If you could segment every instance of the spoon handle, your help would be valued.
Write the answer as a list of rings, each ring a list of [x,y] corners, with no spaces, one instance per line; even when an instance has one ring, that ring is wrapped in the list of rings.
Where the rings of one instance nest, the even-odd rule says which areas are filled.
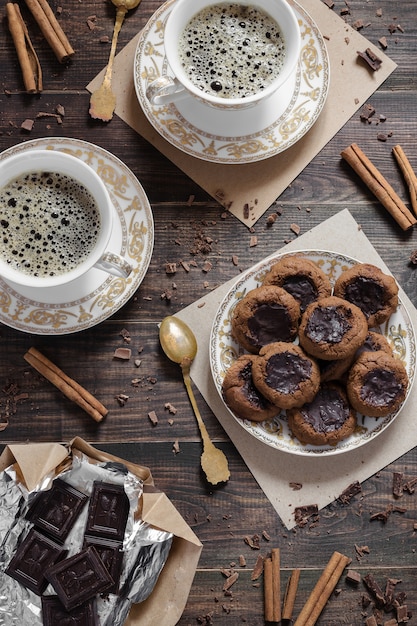
[[[104,82],[111,82],[113,62],[114,60],[117,44],[118,36],[122,26],[127,10],[123,7],[119,7],[117,10],[113,33],[109,58],[104,78]]]
[[[192,391],[191,381],[189,373],[189,368],[184,369],[182,370],[184,383],[189,397],[189,399],[195,414],[200,431],[204,446],[205,447],[209,445],[213,446],[208,433],[205,425],[203,421],[198,407],[196,401],[193,390]]]

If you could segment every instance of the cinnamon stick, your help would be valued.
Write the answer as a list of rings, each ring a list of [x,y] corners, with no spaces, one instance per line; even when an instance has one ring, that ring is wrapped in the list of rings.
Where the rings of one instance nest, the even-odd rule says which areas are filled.
[[[292,571],[288,580],[284,597],[282,613],[282,620],[292,620],[293,612],[298,586],[300,575],[300,570],[301,569],[297,568]]]
[[[405,205],[392,187],[357,145],[354,143],[341,152],[341,157],[345,159],[352,168],[397,222],[403,230],[407,230],[416,224],[417,220]]]
[[[42,77],[42,72],[39,60],[31,42],[27,28],[20,11],[19,5],[11,2],[6,2],[6,12],[8,20],[8,26],[14,43],[22,74],[25,90],[29,93],[37,93],[43,90]]]
[[[400,145],[396,145],[393,149],[393,153],[399,166],[401,170],[406,183],[408,187],[410,198],[411,204],[414,212],[417,216],[417,177],[404,151]]]
[[[273,609],[274,605],[273,592],[273,574],[272,559],[269,557],[264,560],[264,617],[266,622],[273,622]]]
[[[280,622],[281,618],[281,598],[280,575],[280,552],[279,548],[273,548],[271,557],[272,561],[272,573],[273,595],[273,622]]]
[[[335,551],[331,557],[305,604],[300,614],[294,624],[294,626],[314,626],[323,609],[335,588],[339,580],[346,565],[350,563],[351,559],[336,551]]]
[[[78,383],[67,375],[46,357],[35,348],[31,347],[23,358],[35,369],[55,386],[69,399],[85,410],[95,421],[99,422],[107,415],[108,411],[95,397]]]
[[[54,53],[60,63],[66,63],[75,53],[67,37],[46,0],[25,0],[27,5],[44,36]]]

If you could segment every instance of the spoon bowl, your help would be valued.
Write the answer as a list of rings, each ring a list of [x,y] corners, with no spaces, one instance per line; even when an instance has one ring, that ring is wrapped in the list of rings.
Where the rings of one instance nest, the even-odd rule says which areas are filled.
[[[228,480],[230,476],[227,459],[222,451],[215,447],[209,436],[197,405],[191,384],[190,373],[190,367],[197,353],[197,342],[193,331],[181,320],[173,316],[168,316],[160,323],[159,336],[162,349],[170,360],[180,365],[187,392],[198,423],[203,444],[203,451],[201,457],[201,465],[208,481],[214,485]]]

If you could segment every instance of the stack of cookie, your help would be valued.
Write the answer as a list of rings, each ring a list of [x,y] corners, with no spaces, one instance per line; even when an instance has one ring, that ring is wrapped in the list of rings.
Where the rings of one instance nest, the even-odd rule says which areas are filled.
[[[317,445],[334,445],[354,432],[357,424],[356,412],[375,418],[386,416],[397,410],[406,397],[408,378],[404,365],[393,354],[390,343],[375,329],[389,319],[398,306],[398,287],[394,279],[372,264],[359,263],[342,272],[332,288],[328,277],[317,264],[300,255],[291,255],[282,258],[272,266],[259,287],[248,292],[235,306],[232,317],[232,336],[248,352],[240,356],[227,371],[222,389],[225,402],[237,416],[254,421],[269,420],[285,409],[290,430],[301,442]]]

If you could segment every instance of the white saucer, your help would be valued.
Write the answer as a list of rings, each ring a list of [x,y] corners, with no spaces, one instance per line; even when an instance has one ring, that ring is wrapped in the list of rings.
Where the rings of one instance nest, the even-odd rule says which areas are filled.
[[[117,216],[108,248],[125,257],[134,269],[127,279],[115,277],[97,269],[92,269],[83,277],[64,287],[39,290],[31,287],[25,287],[0,279],[0,322],[17,330],[40,335],[58,335],[81,331],[102,322],[121,308],[139,287],[148,269],[153,249],[154,239],[153,217],[150,205],[142,186],[130,170],[119,159],[102,148],[82,140],[66,138],[44,138],[25,142],[6,150],[0,154],[0,159],[22,151],[41,148],[68,152],[84,160],[100,175],[110,194]]]
[[[150,105],[146,97],[146,91],[148,84],[165,72],[167,65],[163,39],[165,23],[175,0],[168,0],[153,15],[141,33],[134,58],[134,82],[138,100],[148,120],[159,134],[174,146],[191,155],[210,162],[237,164],[259,161],[280,153],[301,139],[317,119],[325,103],[329,86],[329,61],[324,40],[312,18],[294,1],[290,0],[298,20],[302,41],[299,66],[296,76],[263,103],[241,111],[219,111],[198,101],[190,96],[176,103],[163,106]]]

